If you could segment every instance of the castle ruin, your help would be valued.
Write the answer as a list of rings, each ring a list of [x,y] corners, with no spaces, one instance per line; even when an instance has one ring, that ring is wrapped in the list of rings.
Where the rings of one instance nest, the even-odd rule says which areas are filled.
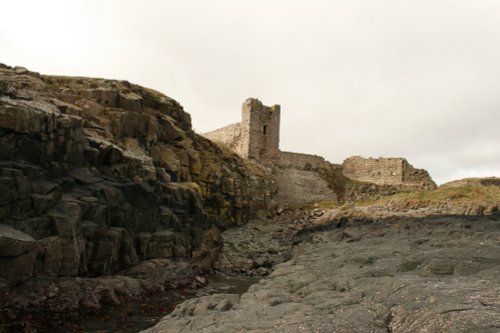
[[[268,166],[277,167],[278,183],[282,189],[281,193],[286,197],[284,201],[289,201],[290,193],[295,192],[292,196],[296,199],[305,193],[314,194],[310,199],[327,199],[333,195],[326,184],[321,185],[322,180],[314,170],[325,169],[341,170],[342,175],[353,181],[368,183],[384,186],[391,186],[401,189],[409,190],[430,189],[436,186],[427,172],[421,169],[416,169],[403,158],[364,158],[357,156],[347,158],[342,165],[332,164],[320,156],[289,152],[284,152],[279,149],[280,121],[280,105],[274,105],[270,107],[264,105],[258,99],[250,98],[243,103],[242,110],[242,121],[202,135],[209,139],[223,144],[244,158],[253,160]]]
[[[250,98],[243,103],[242,110],[242,121],[208,133],[204,134],[204,136],[214,141],[223,143],[233,150],[243,158],[253,159],[265,163],[275,163],[279,158],[280,105],[274,105],[270,107],[264,105],[258,99]]]
[[[354,156],[346,159],[342,165],[343,167],[342,171],[344,175],[350,179],[363,182],[368,182],[380,185],[392,185],[397,186],[404,185],[405,187],[419,189],[431,189],[436,186],[430,177],[427,171],[422,169],[416,169],[403,158],[365,158],[358,156]]]
[[[274,105],[269,107],[262,104],[262,102],[254,98],[249,98],[242,104],[242,121],[238,123],[234,124],[203,134],[207,138],[213,141],[221,143],[231,149],[243,158],[252,159],[267,165],[302,168],[307,166],[316,168],[324,166],[328,163],[320,156],[288,152],[284,152],[279,149],[280,129],[280,105]]]

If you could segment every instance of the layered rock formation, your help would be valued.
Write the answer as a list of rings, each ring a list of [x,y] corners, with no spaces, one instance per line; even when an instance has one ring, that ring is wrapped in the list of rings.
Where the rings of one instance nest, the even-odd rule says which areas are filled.
[[[180,258],[194,262],[202,269],[209,269],[220,246],[219,227],[241,224],[254,217],[264,215],[274,207],[273,195],[276,191],[274,179],[258,166],[225,151],[193,132],[190,117],[177,102],[155,91],[122,81],[39,75],[23,68],[0,65],[0,290],[4,299],[6,290],[32,277],[93,276],[112,273],[149,259]]]

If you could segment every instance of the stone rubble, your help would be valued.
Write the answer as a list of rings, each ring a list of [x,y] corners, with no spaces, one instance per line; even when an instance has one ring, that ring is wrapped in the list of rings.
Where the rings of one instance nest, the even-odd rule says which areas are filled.
[[[216,269],[226,274],[233,275],[265,276],[271,273],[272,269],[275,265],[289,260],[292,252],[292,239],[295,232],[311,224],[315,219],[324,214],[324,211],[318,208],[310,210],[304,209],[285,209],[280,208],[275,218],[262,220],[254,220],[243,226],[227,230],[222,233],[223,247],[215,264]]]

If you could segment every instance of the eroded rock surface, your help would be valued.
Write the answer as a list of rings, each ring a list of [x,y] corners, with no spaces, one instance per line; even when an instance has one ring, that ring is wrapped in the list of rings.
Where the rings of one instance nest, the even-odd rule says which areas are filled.
[[[487,217],[459,217],[447,216],[420,218],[395,218],[387,220],[349,219],[332,220],[327,223],[301,231],[295,237],[294,257],[289,261],[278,265],[271,275],[250,288],[238,301],[234,296],[216,295],[185,303],[155,326],[143,333],[198,332],[430,332],[498,332],[500,328],[500,220],[498,214]]]
[[[242,224],[251,219],[273,212],[275,205],[273,195],[276,191],[274,179],[263,169],[221,149],[192,131],[190,117],[176,101],[158,92],[123,81],[70,77],[45,76],[24,69],[0,66],[0,299],[12,300],[13,291],[7,291],[32,278],[46,278],[111,275],[146,260],[157,259],[178,259],[194,263],[199,271],[210,270],[221,244],[219,228]]]

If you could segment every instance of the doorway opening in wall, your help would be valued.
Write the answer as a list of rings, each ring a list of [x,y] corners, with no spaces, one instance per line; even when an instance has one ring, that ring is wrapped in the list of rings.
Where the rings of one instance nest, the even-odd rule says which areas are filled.
[[[267,126],[263,126],[263,135],[266,135],[266,132]]]

